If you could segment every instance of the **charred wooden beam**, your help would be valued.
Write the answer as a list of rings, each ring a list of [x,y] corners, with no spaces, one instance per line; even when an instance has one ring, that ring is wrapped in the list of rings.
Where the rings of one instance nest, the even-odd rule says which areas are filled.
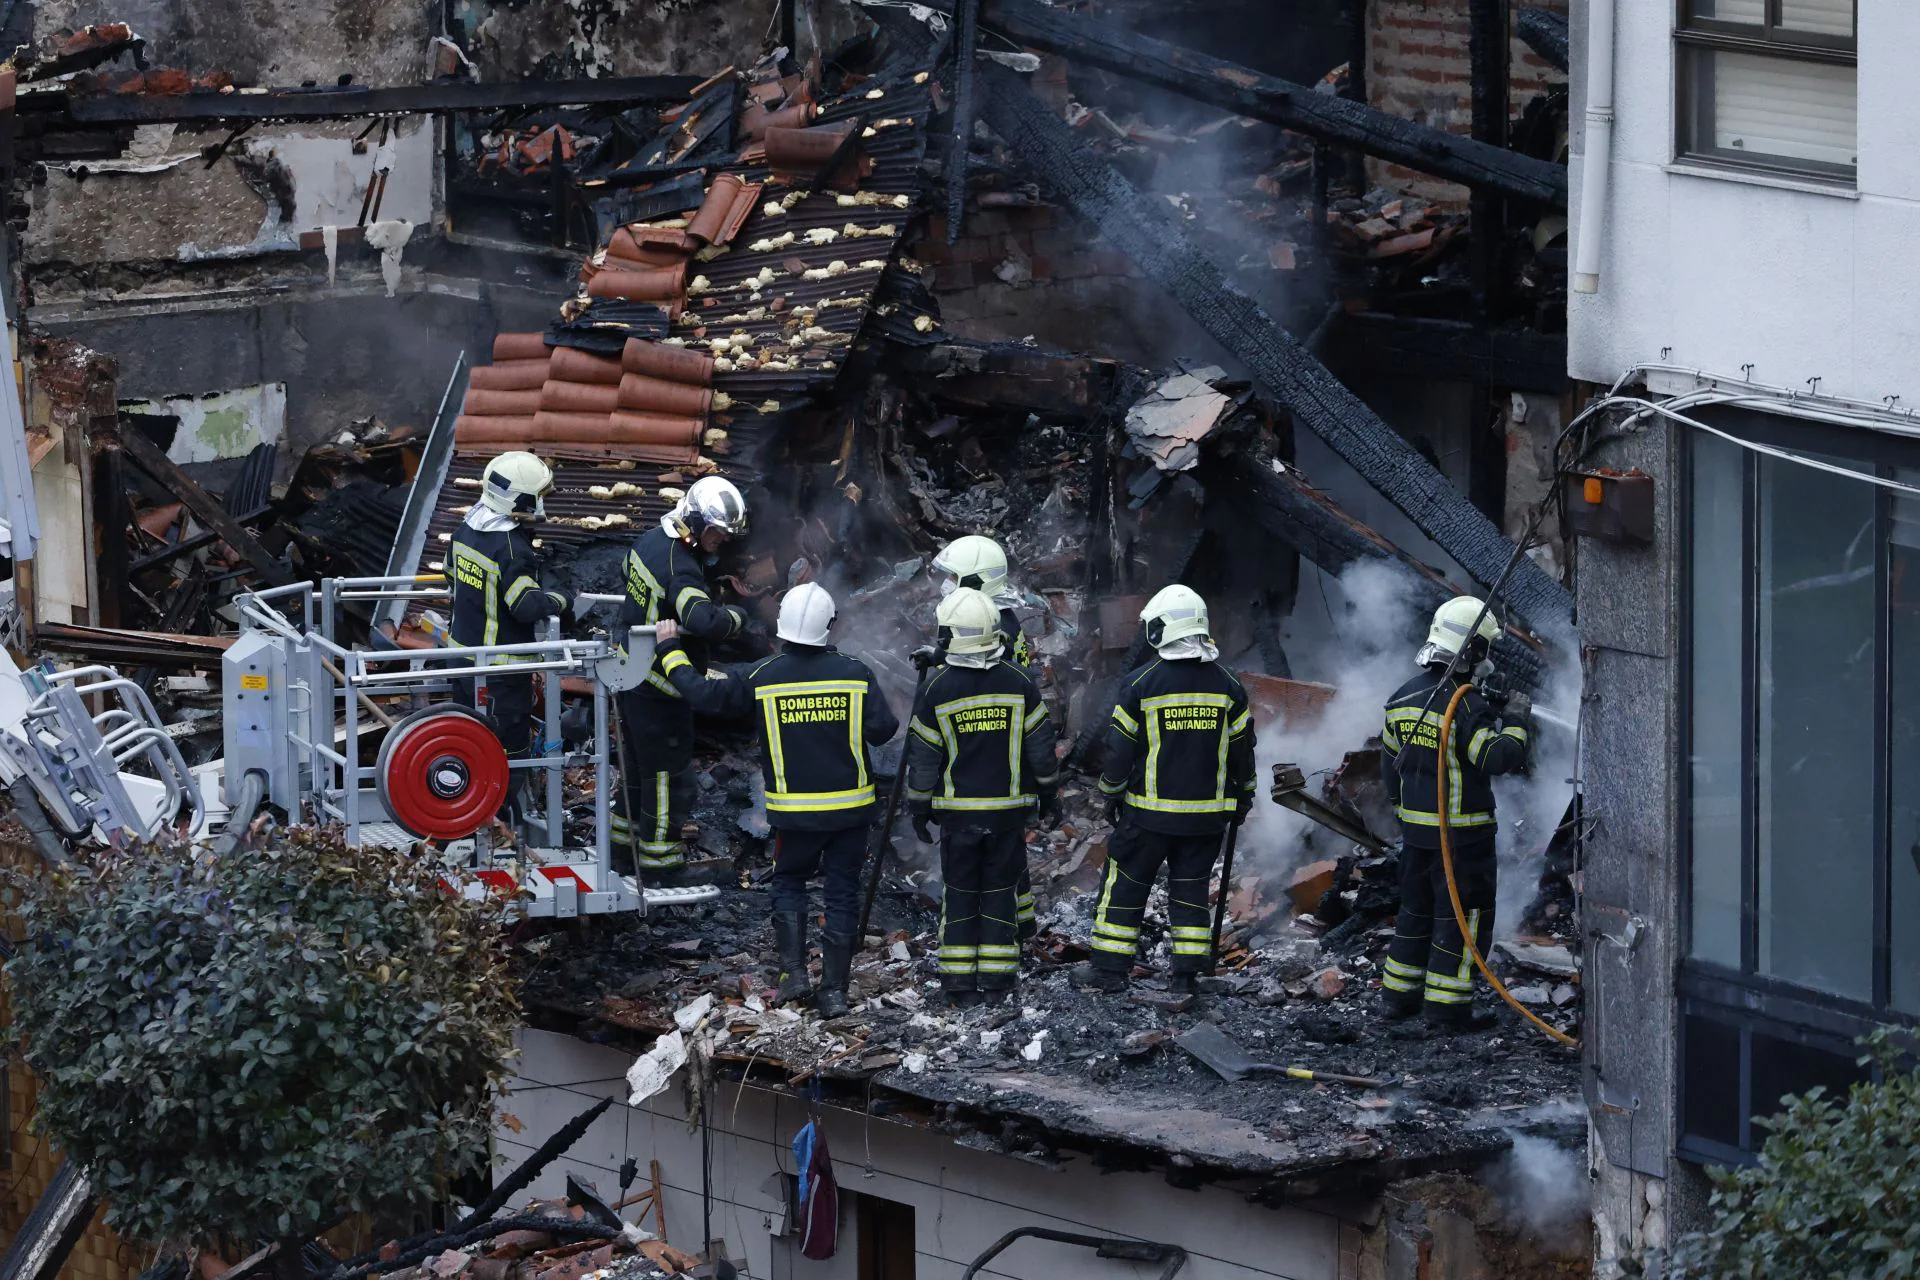
[[[1509,114],[1510,42],[1506,0],[1469,0],[1472,136],[1477,142],[1505,150]],[[1501,256],[1506,211],[1501,192],[1480,186],[1472,191],[1470,224],[1472,288],[1477,318],[1484,320],[1498,309],[1502,281]]]
[[[1244,452],[1205,455],[1195,474],[1208,491],[1210,506],[1219,503],[1224,517],[1241,527],[1251,526],[1283,541],[1329,574],[1338,575],[1357,563],[1370,562],[1387,565],[1406,581],[1412,598],[1429,611],[1462,591],[1431,566],[1419,562],[1365,524],[1352,517],[1292,469],[1281,471]],[[1510,634],[1495,647],[1504,667],[1529,680],[1540,670],[1540,654],[1528,643]]]
[[[161,95],[129,94],[66,95],[63,107],[68,118],[79,124],[104,125],[259,120],[318,120],[382,115],[583,105],[681,101],[703,81],[691,76],[654,76],[597,79],[533,80],[484,84],[461,81],[437,81],[424,84],[378,87],[357,85]],[[22,97],[21,110],[28,111],[39,105],[33,95]]]
[[[1513,544],[1402,437],[1380,419],[1198,249],[1160,201],[1147,199],[1089,148],[1015,74],[997,66],[982,67],[984,118],[1054,191],[1134,261],[1286,407],[1483,585],[1500,581],[1514,552]],[[1538,625],[1567,617],[1572,609],[1568,591],[1523,555],[1512,567],[1503,593],[1510,606]]]
[[[958,36],[955,46],[955,87],[946,175],[947,211],[947,243],[952,246],[958,242],[965,214],[968,188],[968,168],[975,113],[976,94],[974,64],[978,35],[978,21],[981,0],[956,0]]]
[[[1105,22],[1029,0],[986,0],[982,18],[987,26],[1023,44],[1154,85],[1191,98],[1460,183],[1558,207],[1566,206],[1569,181],[1565,167],[1396,117],[1361,103],[1325,94]],[[952,14],[956,0],[931,0],[931,7]]]
[[[181,501],[205,527],[216,533],[252,566],[271,587],[289,585],[296,579],[287,567],[269,553],[241,523],[228,513],[223,505],[189,476],[135,426],[123,423],[119,435],[121,446],[133,462]]]
[[[1335,318],[1319,351],[1329,366],[1345,376],[1359,371],[1445,381],[1468,381],[1498,389],[1561,395],[1568,388],[1566,335],[1543,334],[1528,330],[1492,329],[1462,321],[1367,312],[1341,313]]]
[[[1562,72],[1567,72],[1570,66],[1569,30],[1567,17],[1543,9],[1523,8],[1519,13],[1516,24],[1517,32],[1521,40],[1547,63]]]

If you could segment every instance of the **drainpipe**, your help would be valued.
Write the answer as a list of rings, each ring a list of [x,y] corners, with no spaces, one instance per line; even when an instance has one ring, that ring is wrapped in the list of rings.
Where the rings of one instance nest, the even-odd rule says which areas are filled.
[[[1603,224],[1610,173],[1610,152],[1614,118],[1615,0],[1589,0],[1584,148],[1582,167],[1582,190],[1572,291],[1595,295],[1599,290]]]

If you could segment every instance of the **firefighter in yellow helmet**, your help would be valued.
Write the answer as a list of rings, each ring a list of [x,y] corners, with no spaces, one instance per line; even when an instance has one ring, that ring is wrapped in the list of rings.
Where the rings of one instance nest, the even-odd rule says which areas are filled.
[[[538,621],[565,613],[568,599],[559,592],[542,588],[539,579],[541,564],[524,527],[544,515],[543,497],[552,485],[552,470],[532,453],[514,451],[496,456],[484,468],[480,495],[451,539],[446,564],[452,591],[450,634],[455,645],[466,647],[523,644],[535,640]],[[535,695],[531,675],[510,675],[514,659],[502,655],[493,661],[504,673],[487,677],[487,702],[495,733],[510,757],[523,757],[531,751]],[[472,705],[476,700],[475,683],[464,679],[455,682],[455,699]]]
[[[732,483],[717,475],[697,479],[658,525],[637,537],[624,561],[626,601],[621,614],[622,628],[675,621],[682,652],[698,673],[705,671],[708,644],[738,636],[747,622],[744,610],[712,600],[705,566],[728,540],[746,531],[746,501]],[[688,871],[681,833],[697,794],[692,768],[693,712],[658,660],[642,685],[618,696],[628,775],[612,826],[616,866],[631,859],[646,884],[684,886],[702,882]]]
[[[981,535],[965,535],[948,544],[933,560],[933,568],[940,576],[943,601],[959,588],[977,589],[990,598],[998,610],[999,629],[1005,645],[1004,657],[1017,667],[1030,668],[1032,655],[1013,606],[1021,600],[1010,581],[1006,554],[996,541]],[[1037,933],[1036,909],[1029,870],[1023,857],[1020,865],[1017,892],[1019,935],[1024,941]]]
[[[1189,992],[1209,964],[1211,940],[1209,894],[1212,869],[1228,825],[1243,822],[1253,800],[1255,739],[1248,696],[1239,679],[1219,663],[1204,599],[1178,583],[1157,593],[1139,615],[1156,657],[1123,678],[1106,738],[1100,790],[1114,801],[1116,825],[1090,940],[1092,960],[1074,971],[1075,984],[1101,991],[1123,991],[1133,964],[1148,898],[1163,863],[1167,868],[1171,944],[1170,989]]]
[[[1382,735],[1383,771],[1402,827],[1401,905],[1382,980],[1388,1017],[1407,1017],[1424,1010],[1429,1021],[1454,1030],[1475,1025],[1473,1018],[1474,971],[1451,902],[1440,852],[1438,729],[1458,686],[1493,674],[1488,654],[1502,630],[1498,618],[1477,598],[1460,595],[1439,607],[1415,660],[1421,670],[1388,699]],[[1490,777],[1524,768],[1530,751],[1530,700],[1521,692],[1493,701],[1478,688],[1467,691],[1456,710],[1449,736],[1447,817],[1455,880],[1477,947],[1484,956],[1491,940],[1497,891],[1496,816]]]
[[[914,707],[906,749],[907,792],[915,833],[931,844],[930,824],[939,824],[943,889],[940,956],[941,981],[949,1002],[961,1006],[1003,997],[1016,985],[1020,956],[1016,903],[1019,874],[1025,867],[1025,826],[1036,805],[1051,812],[1058,784],[1055,727],[1028,671],[1005,660],[997,607],[983,591],[962,587],[950,593],[937,609],[944,665],[923,683]]]

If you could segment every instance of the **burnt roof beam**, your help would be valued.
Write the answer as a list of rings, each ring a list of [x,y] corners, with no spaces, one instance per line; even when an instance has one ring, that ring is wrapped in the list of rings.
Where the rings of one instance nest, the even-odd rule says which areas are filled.
[[[1072,15],[1032,0],[985,0],[982,19],[986,26],[1025,45],[1154,85],[1190,98],[1466,185],[1564,209],[1570,183],[1564,166],[1406,120],[1355,101],[1323,93],[1084,15]],[[952,14],[956,0],[930,0],[930,7]]]
[[[1164,202],[1143,196],[1036,96],[1022,77],[997,65],[981,66],[983,118],[1043,182],[1136,264],[1285,406],[1482,585],[1506,579],[1503,599],[1536,627],[1566,619],[1572,611],[1569,592],[1528,557],[1514,555],[1514,544],[1399,433],[1386,424],[1295,338],[1240,289],[1165,210]]]
[[[76,125],[106,125],[273,120],[315,120],[400,114],[423,114],[457,111],[682,101],[703,81],[690,75],[486,83],[447,81],[385,87],[357,86],[172,94],[65,94],[65,114]],[[40,94],[21,94],[20,109],[31,110]]]

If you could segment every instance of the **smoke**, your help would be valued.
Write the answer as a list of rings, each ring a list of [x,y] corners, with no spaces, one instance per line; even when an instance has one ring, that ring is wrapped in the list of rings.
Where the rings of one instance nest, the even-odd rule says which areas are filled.
[[[1288,654],[1297,678],[1331,686],[1335,692],[1323,715],[1284,719],[1263,733],[1256,748],[1258,790],[1266,789],[1275,762],[1296,763],[1308,777],[1309,791],[1316,794],[1324,777],[1381,730],[1383,708],[1389,696],[1414,673],[1412,636],[1419,630],[1421,612],[1403,576],[1387,566],[1368,562],[1352,566],[1337,579],[1316,575],[1323,600],[1308,602],[1309,591],[1302,590],[1288,639]],[[1265,874],[1284,874],[1312,859],[1346,852],[1345,842],[1306,819],[1274,804],[1256,804],[1242,833],[1240,847],[1250,855],[1250,863]],[[1394,830],[1376,817],[1372,824],[1377,835],[1391,839]]]
[[[1586,1225],[1589,1216],[1590,1192],[1585,1168],[1577,1153],[1546,1138],[1516,1133],[1504,1158],[1488,1172],[1485,1181],[1499,1199],[1509,1220],[1549,1250],[1569,1257],[1583,1252],[1587,1248]]]
[[[1276,761],[1300,766],[1313,793],[1346,756],[1380,734],[1384,705],[1393,692],[1417,673],[1412,658],[1426,630],[1427,608],[1402,572],[1384,564],[1362,561],[1338,576],[1306,573],[1287,630],[1287,650],[1297,678],[1333,686],[1333,698],[1320,718],[1284,720],[1265,731],[1257,747],[1258,785],[1264,791]],[[1576,762],[1574,734],[1538,718],[1532,772],[1494,779],[1500,826],[1497,848],[1501,863],[1496,933],[1510,938],[1534,894],[1548,845],[1569,804]],[[1266,876],[1284,875],[1311,860],[1346,853],[1346,843],[1289,810],[1257,803],[1240,839],[1252,865]],[[1555,635],[1535,703],[1549,717],[1574,724],[1580,701],[1580,677],[1573,638]],[[1376,835],[1391,839],[1398,833],[1389,817],[1368,816]]]

